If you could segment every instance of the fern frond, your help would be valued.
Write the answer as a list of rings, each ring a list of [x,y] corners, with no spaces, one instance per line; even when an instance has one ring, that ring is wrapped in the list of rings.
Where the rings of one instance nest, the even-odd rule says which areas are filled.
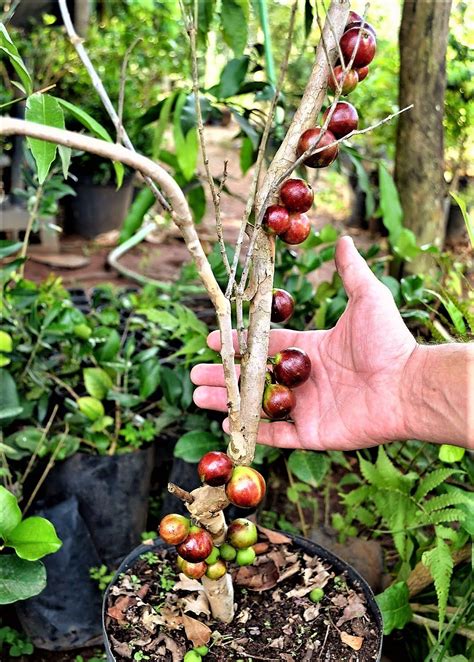
[[[463,522],[466,518],[466,514],[464,511],[457,508],[449,508],[444,510],[438,511],[424,515],[424,517],[420,518],[420,525],[434,525],[439,524],[445,522]]]
[[[433,579],[438,600],[439,618],[440,627],[444,621],[453,567],[453,561],[449,547],[441,538],[437,538],[437,542],[436,547],[422,554],[422,563],[428,568]]]
[[[363,485],[358,487],[343,495],[341,499],[344,505],[352,507],[358,506],[366,500],[369,496],[371,492],[375,489],[369,485]]]
[[[472,500],[467,493],[457,492],[459,493],[450,493],[437,496],[423,502],[423,508],[425,512],[430,513],[447,507],[465,503],[470,504]]]
[[[452,528],[440,525],[437,525],[435,529],[436,536],[440,538],[449,540],[454,543],[458,541],[459,537],[459,532]]]
[[[377,520],[376,516],[368,509],[362,506],[359,506],[351,513],[354,519],[356,519],[360,522],[365,526],[370,527],[374,526],[374,525]]]
[[[359,456],[359,461],[361,472],[364,477],[368,482],[376,487],[395,490],[408,494],[418,476],[413,472],[405,475],[398,469],[397,469],[385,452],[383,446],[379,446],[377,459],[375,465]]]
[[[462,473],[462,471],[458,469],[446,468],[442,468],[432,472],[421,481],[415,494],[415,498],[419,500],[426,496],[431,491],[440,485],[455,473]]]

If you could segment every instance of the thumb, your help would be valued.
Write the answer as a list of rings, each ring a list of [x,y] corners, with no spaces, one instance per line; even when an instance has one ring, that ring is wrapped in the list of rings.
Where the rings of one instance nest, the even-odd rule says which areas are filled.
[[[363,290],[379,283],[376,277],[370,269],[367,263],[359,253],[356,248],[352,238],[349,236],[342,236],[337,243],[335,257],[336,267],[338,272],[342,279],[344,287],[349,297],[353,297],[357,290]]]

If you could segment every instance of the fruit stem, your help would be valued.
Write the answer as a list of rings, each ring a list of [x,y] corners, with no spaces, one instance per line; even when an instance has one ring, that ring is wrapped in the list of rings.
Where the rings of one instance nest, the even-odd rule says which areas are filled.
[[[167,484],[169,493],[174,495],[186,503],[191,504],[194,502],[194,497],[190,493],[171,482]]]

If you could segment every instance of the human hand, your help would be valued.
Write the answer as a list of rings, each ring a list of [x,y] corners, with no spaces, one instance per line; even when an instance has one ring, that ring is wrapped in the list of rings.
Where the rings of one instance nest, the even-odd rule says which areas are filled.
[[[334,328],[329,330],[303,332],[280,330],[271,330],[269,353],[270,357],[286,347],[295,346],[307,351],[312,363],[312,372],[309,380],[295,391],[296,405],[292,412],[292,421],[278,422],[261,421],[257,442],[281,447],[320,450],[350,450],[373,446],[389,440],[402,439],[409,436],[405,428],[402,388],[411,372],[409,368],[418,345],[402,320],[389,289],[378,280],[356,249],[351,238],[346,236],[338,240],[335,261],[349,299],[346,309]],[[194,367],[190,378],[198,386],[194,393],[194,401],[199,407],[226,412],[227,399],[222,366],[201,364]],[[219,331],[214,331],[208,337],[209,347],[220,350]]]

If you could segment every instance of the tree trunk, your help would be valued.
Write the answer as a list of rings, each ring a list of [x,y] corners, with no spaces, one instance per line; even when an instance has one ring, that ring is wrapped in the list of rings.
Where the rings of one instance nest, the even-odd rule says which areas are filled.
[[[446,80],[446,54],[449,18],[452,0],[405,0],[399,36],[400,61],[399,104],[401,108],[413,103],[414,109],[401,115],[398,121],[395,178],[404,214],[404,225],[415,233],[419,245],[436,241],[441,247],[445,236],[445,207],[446,185],[444,179],[444,148],[443,121]],[[411,264],[409,270],[427,268],[424,257]]]

